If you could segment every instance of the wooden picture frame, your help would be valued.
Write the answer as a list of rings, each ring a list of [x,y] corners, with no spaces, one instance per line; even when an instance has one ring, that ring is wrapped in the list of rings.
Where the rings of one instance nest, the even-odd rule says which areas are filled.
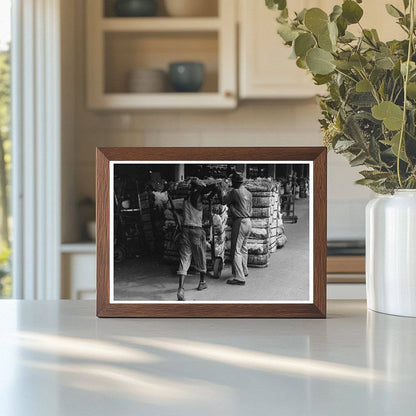
[[[144,148],[97,148],[96,154],[97,246],[97,297],[96,312],[98,317],[160,317],[261,318],[326,318],[326,269],[327,185],[327,149],[323,147],[246,147],[224,148],[205,147],[191,148],[171,148],[148,147]],[[184,302],[168,303],[111,303],[110,298],[110,216],[110,162],[133,161],[141,162],[152,161],[180,161],[185,159],[190,162],[201,161],[227,161],[231,162],[252,161],[283,161],[287,162],[296,161],[310,162],[312,167],[313,191],[310,197],[313,215],[312,222],[313,238],[311,242],[313,261],[312,273],[313,279],[312,300],[304,303],[276,303],[272,302],[222,303],[209,302],[199,303]]]

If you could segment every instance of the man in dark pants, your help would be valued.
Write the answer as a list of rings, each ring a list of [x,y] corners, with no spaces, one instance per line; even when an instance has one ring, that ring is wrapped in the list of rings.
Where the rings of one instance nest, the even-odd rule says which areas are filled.
[[[251,232],[252,200],[252,194],[243,186],[243,178],[240,174],[235,172],[231,177],[233,189],[224,196],[222,198],[223,203],[227,204],[229,208],[229,215],[232,219],[231,248],[232,267],[233,279],[227,280],[227,284],[234,285],[245,285],[246,278],[248,274],[247,262],[248,258],[248,246],[247,241]]]
[[[180,302],[185,300],[184,291],[184,281],[193,258],[195,268],[200,274],[200,281],[197,290],[203,290],[207,288],[205,280],[206,270],[206,236],[202,226],[203,224],[203,197],[204,195],[216,190],[215,185],[206,186],[203,182],[194,178],[191,182],[191,192],[188,198],[184,201],[183,210],[183,218],[182,233],[179,246],[180,263],[177,273],[179,276],[179,285],[177,294],[177,298]]]

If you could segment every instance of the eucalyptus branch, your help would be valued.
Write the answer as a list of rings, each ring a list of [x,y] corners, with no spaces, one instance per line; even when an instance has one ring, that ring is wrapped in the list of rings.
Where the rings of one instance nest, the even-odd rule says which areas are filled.
[[[373,97],[374,97],[378,105],[380,102],[380,101],[378,93],[373,84],[369,78],[363,67],[362,66],[362,71],[360,71],[360,73],[363,78],[364,79],[368,81],[370,85]]]
[[[403,90],[403,88],[400,88],[395,97],[393,101],[395,103],[398,99]]]
[[[360,28],[362,33],[365,38],[365,39],[369,45],[371,45],[374,49],[374,50],[378,51],[377,45],[373,43],[373,41],[368,37],[364,31],[364,29],[362,25],[358,21],[358,25]]]
[[[409,35],[409,32],[406,27],[405,27],[398,23],[399,27],[404,31],[405,31],[406,34]]]
[[[402,124],[400,132],[400,137],[398,150],[397,161],[397,171],[398,181],[401,188],[402,186],[402,181],[400,169],[400,163],[404,138],[407,116],[406,118],[407,104],[407,86],[409,79],[409,71],[412,54],[413,47],[414,29],[414,12],[415,14],[414,6],[415,0],[410,0],[410,26],[408,42],[408,48],[406,64],[406,69],[404,79],[404,87],[403,85],[404,96],[403,111]]]
[[[395,87],[396,89],[397,80],[394,80],[392,89],[389,99],[390,97],[390,101],[392,101],[394,95]],[[393,102],[395,102],[394,100]]]
[[[326,143],[341,143],[334,151],[345,155],[356,164],[367,166],[370,170],[365,176],[365,184],[377,192],[384,194],[392,192],[394,189],[416,187],[416,152],[414,147],[406,146],[408,140],[416,140],[413,124],[416,117],[416,101],[416,73],[413,69],[416,52],[415,14],[416,0],[404,0],[405,11],[403,17],[394,7],[387,7],[388,11],[406,34],[405,41],[392,39],[387,42],[380,41],[373,29],[365,30],[360,21],[365,12],[358,1],[344,1],[341,7],[336,5],[330,15],[318,7],[305,9],[302,18],[291,19],[286,8],[282,13],[280,23],[286,26],[278,32],[287,44],[294,44],[286,40],[292,35],[297,35],[295,54],[303,60],[305,68],[313,75],[318,83],[325,83],[329,94],[321,100],[321,112],[324,117],[320,120]],[[346,31],[340,30],[335,38],[334,22],[340,29],[339,18],[346,29],[350,24],[362,30],[358,36],[350,36]],[[276,6],[286,7],[285,0],[265,0],[270,9],[276,10]],[[380,172],[389,171],[389,176],[380,181]],[[357,89],[367,94],[357,94]],[[361,153],[363,157],[357,158]]]
[[[339,73],[347,78],[351,80],[355,83],[357,83],[357,80],[347,74],[343,72],[337,68],[335,68],[335,71]]]

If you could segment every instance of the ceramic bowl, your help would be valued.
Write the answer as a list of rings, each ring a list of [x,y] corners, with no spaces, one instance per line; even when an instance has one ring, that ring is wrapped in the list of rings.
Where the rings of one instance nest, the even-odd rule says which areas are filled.
[[[115,4],[115,12],[116,16],[123,17],[148,17],[157,15],[158,4],[158,0],[117,0]]]
[[[165,71],[158,69],[143,68],[139,68],[130,72],[128,79],[128,91],[134,93],[161,93],[167,91],[167,75]]]
[[[200,90],[204,82],[205,78],[205,68],[203,63],[197,62],[187,62],[174,62],[169,65],[169,80],[172,87],[176,92],[196,92]]]

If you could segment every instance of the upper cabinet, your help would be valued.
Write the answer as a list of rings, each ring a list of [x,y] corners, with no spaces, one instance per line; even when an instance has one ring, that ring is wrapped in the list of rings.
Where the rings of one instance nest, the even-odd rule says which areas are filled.
[[[366,0],[359,5],[364,9],[364,14],[360,23],[364,28],[375,29],[377,30],[380,40],[385,42],[394,39],[404,39],[406,36],[405,32],[395,23],[395,19],[391,16],[388,13],[385,6],[386,3],[394,5],[401,10],[403,9],[403,0],[390,0],[386,2]],[[357,33],[358,26],[356,26],[353,32]]]
[[[310,75],[303,70],[297,67],[295,61],[289,58],[291,50],[283,42],[277,33],[276,17],[278,13],[267,8],[263,0],[239,0],[239,50],[239,90],[241,98],[305,98],[315,96],[318,92],[318,88],[314,85]],[[293,0],[288,2],[291,10],[301,10],[306,7],[321,6],[321,2],[309,0]]]
[[[283,42],[277,33],[276,17],[278,12],[268,10],[264,0],[159,0],[159,9],[155,17],[119,17],[116,12],[116,4],[130,2],[127,0],[87,0],[87,95],[88,107],[92,109],[231,109],[237,106],[238,99],[267,99],[309,98],[325,91],[324,87],[315,86],[310,74],[296,66],[295,60],[289,58],[291,51]],[[196,61],[204,66],[204,81],[199,92],[177,92],[168,78],[169,65],[173,62],[184,62]],[[365,13],[361,23],[365,28],[376,28],[382,40],[403,37],[399,27],[387,13],[383,3],[376,1],[368,0],[361,4]],[[340,4],[341,0],[290,0],[289,5],[290,13],[306,8],[319,7],[330,13],[334,4]],[[197,71],[191,77],[198,76],[198,65],[190,68],[176,67],[177,71]],[[391,0],[392,3],[402,7],[402,0]],[[349,28],[352,32],[360,29],[356,25]],[[186,11],[191,11],[192,16],[182,16]],[[237,21],[239,41],[237,46]],[[239,57],[239,64],[237,69],[237,53]],[[239,81],[239,89],[237,92],[237,77]],[[197,14],[201,7],[201,15]]]
[[[192,109],[219,108],[234,108],[237,104],[237,74],[236,9],[234,0],[198,0],[201,4],[201,13],[200,17],[196,6],[188,1],[188,10],[185,2],[174,3],[170,0],[171,8],[159,8],[156,15],[151,17],[120,17],[115,3],[124,3],[119,0],[87,0],[87,103],[89,108],[94,109],[188,108]],[[202,87],[196,92],[191,91],[200,82],[203,77]],[[169,78],[169,69],[171,63],[177,63],[172,69]],[[212,2],[212,7],[204,7],[204,3]],[[192,16],[185,16],[189,12]]]
[[[285,46],[277,32],[276,18],[279,12],[269,10],[265,5],[265,0],[239,0],[239,92],[242,99],[255,99],[268,98],[272,99],[301,98],[311,97],[323,92],[324,88],[315,86],[311,77],[306,71],[298,68],[294,60],[289,58],[291,51],[289,47]],[[377,28],[381,40],[387,40],[395,38],[403,38],[404,34],[391,16],[388,15],[383,2],[368,0],[359,5],[364,8],[364,14],[361,24],[367,28]],[[319,7],[329,13],[335,4],[341,4],[341,0],[290,0],[288,4],[290,12],[300,11],[304,8]],[[403,6],[402,0],[394,0],[388,2],[397,5],[401,10]],[[358,24],[348,28],[354,32],[359,31]]]

